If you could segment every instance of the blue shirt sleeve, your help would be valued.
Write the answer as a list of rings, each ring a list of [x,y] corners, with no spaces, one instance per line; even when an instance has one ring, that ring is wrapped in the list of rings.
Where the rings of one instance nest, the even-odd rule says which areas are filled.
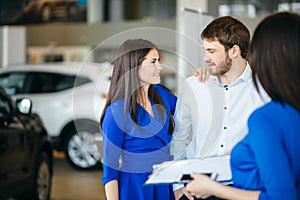
[[[121,118],[122,114],[119,112],[123,110],[119,108],[113,109],[113,104],[107,108],[105,112],[105,116],[102,124],[103,144],[103,174],[102,181],[103,185],[110,181],[115,180],[119,180],[119,159],[122,152],[123,145],[125,137],[124,127],[125,127]]]
[[[259,199],[262,200],[297,199],[297,192],[294,183],[291,166],[287,156],[283,142],[283,135],[284,131],[282,131],[283,127],[278,126],[274,123],[270,117],[270,113],[266,114],[259,112],[255,112],[249,119],[249,132],[248,134],[249,144],[253,154],[259,171],[260,177],[259,177],[261,182],[264,187],[261,192]]]

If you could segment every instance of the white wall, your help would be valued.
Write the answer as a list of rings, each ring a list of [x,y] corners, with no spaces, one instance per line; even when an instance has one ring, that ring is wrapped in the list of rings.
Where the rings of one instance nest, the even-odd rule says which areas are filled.
[[[181,8],[183,7],[196,10],[201,11],[205,13],[207,13],[208,5],[208,4],[207,0],[177,0],[177,8]]]
[[[206,10],[207,6],[207,1],[196,1],[182,0],[178,0],[178,4],[176,20],[176,29],[178,32],[176,41],[177,41],[178,62],[177,79],[177,91],[179,92],[181,88],[183,82],[187,77],[191,76],[194,70],[200,67],[207,67],[203,59],[204,53],[202,46],[202,41],[200,35],[205,26],[214,19],[211,15],[204,14],[203,10]]]
[[[11,26],[2,26],[4,27],[0,27],[0,58],[0,68],[4,68],[8,66],[10,64],[22,64],[26,62],[26,28],[22,26],[15,27]]]

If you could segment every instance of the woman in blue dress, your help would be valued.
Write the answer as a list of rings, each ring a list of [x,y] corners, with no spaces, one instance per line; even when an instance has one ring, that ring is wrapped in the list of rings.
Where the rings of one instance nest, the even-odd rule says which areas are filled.
[[[111,83],[109,91],[108,98],[103,114],[100,121],[103,135],[103,173],[102,181],[104,185],[107,199],[112,200],[163,200],[174,199],[171,185],[145,186],[144,184],[151,172],[153,164],[158,164],[168,160],[171,160],[169,146],[174,128],[174,123],[173,116],[175,109],[177,97],[166,88],[160,85],[160,73],[162,68],[159,62],[159,54],[155,45],[149,41],[141,39],[136,39],[132,40],[126,40],[119,49],[115,60]]]
[[[193,175],[194,180],[187,185],[187,189],[196,196],[202,198],[213,195],[223,199],[236,199],[240,200],[247,199],[274,200],[300,200],[300,15],[293,13],[284,12],[274,14],[265,18],[259,25],[255,31],[250,48],[250,65],[252,69],[256,87],[258,89],[258,80],[273,101],[256,110],[250,117],[248,121],[249,132],[242,141],[235,146],[231,153],[231,167],[234,187],[226,186],[211,180],[203,175],[197,174]]]

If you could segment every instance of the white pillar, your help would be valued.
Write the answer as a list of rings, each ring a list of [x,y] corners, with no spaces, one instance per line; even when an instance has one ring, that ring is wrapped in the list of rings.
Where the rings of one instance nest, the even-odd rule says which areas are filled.
[[[177,0],[176,17],[176,30],[178,31],[177,38],[177,43],[176,50],[177,48],[178,57],[177,88],[177,92],[180,92],[181,87],[183,82],[187,77],[192,75],[192,71],[200,67],[206,67],[203,59],[204,53],[202,47],[202,43],[200,35],[204,26],[208,24],[213,18],[212,16],[202,14],[207,12],[207,0]]]
[[[124,4],[123,6],[124,1],[122,0],[110,0],[110,13],[109,11],[110,15],[110,20],[115,21],[123,20],[124,18],[124,9],[123,11]]]
[[[1,51],[0,60],[0,67],[6,68],[8,65],[13,64],[24,64],[26,61],[26,28],[22,26],[2,26],[4,27],[0,27],[0,53]]]
[[[208,9],[208,0],[177,0],[177,14],[179,10],[178,9],[182,7],[189,8],[195,10],[202,11],[203,13],[207,13]]]
[[[89,24],[91,24],[101,22],[103,21],[103,0],[88,0],[87,9],[87,20]]]

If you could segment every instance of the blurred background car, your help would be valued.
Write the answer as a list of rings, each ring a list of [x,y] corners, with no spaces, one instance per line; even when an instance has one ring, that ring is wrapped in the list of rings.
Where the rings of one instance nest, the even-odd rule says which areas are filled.
[[[53,171],[53,160],[51,143],[46,131],[41,120],[37,114],[31,113],[31,101],[28,99],[19,99],[15,102],[5,93],[4,89],[0,87],[0,158],[1,162],[0,169],[0,199],[9,199],[13,197],[20,197],[21,199],[48,200],[50,199],[51,186]]]
[[[52,19],[53,17],[58,16],[64,16],[66,13],[68,17],[70,17],[76,15],[77,11],[77,0],[40,0],[36,1],[33,2],[35,2],[34,6],[36,10],[40,17],[41,17],[42,21],[46,22]]]
[[[19,24],[42,23],[54,21],[86,21],[86,8],[87,0],[12,0],[0,0],[0,24],[8,24],[15,25]]]
[[[102,137],[100,131],[99,122],[101,113],[105,103],[111,76],[111,68],[109,63],[50,63],[46,64],[36,64],[30,65],[10,66],[0,72],[0,86],[4,87],[7,93],[14,98],[30,98],[34,104],[33,111],[39,114],[43,122],[48,133],[51,137],[53,145],[56,150],[65,152],[67,160],[76,168],[83,169],[99,168],[101,164]]]

